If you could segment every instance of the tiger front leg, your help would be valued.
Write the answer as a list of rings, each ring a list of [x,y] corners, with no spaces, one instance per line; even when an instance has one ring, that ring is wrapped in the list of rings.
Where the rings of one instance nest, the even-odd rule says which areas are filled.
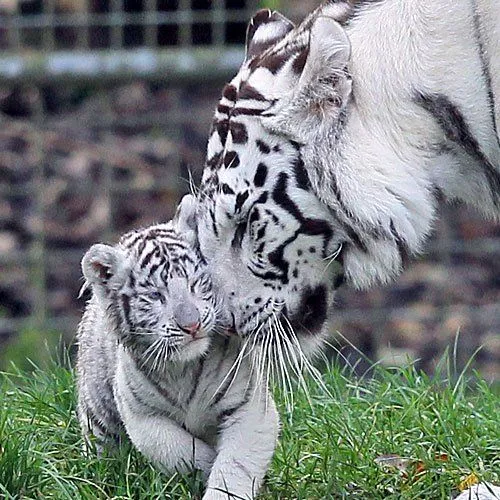
[[[205,477],[209,475],[216,455],[215,450],[203,441],[195,437],[165,415],[135,411],[125,402],[121,401],[119,405],[127,433],[131,441],[138,450],[165,472],[170,473],[174,472],[185,473],[190,472],[195,469],[202,471]]]
[[[218,448],[218,453],[208,480],[207,489],[202,500],[218,500],[253,499],[257,494],[270,463],[276,446],[279,432],[279,417],[272,397],[256,394],[252,399],[226,418],[221,427]]]

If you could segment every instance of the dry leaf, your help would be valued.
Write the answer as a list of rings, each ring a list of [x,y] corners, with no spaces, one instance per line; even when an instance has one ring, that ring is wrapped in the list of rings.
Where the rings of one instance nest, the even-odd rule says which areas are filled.
[[[461,481],[458,487],[460,492],[462,492],[467,489],[476,484],[478,484],[479,480],[477,476],[473,473],[471,473],[463,479]]]

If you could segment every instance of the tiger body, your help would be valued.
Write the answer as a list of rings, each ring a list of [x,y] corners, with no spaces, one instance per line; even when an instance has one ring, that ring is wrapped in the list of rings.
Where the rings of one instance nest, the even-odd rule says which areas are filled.
[[[88,251],[82,262],[85,277],[93,292],[80,325],[78,335],[78,414],[84,437],[88,440],[93,436],[98,451],[113,448],[127,435],[135,447],[166,472],[200,469],[208,480],[204,499],[228,498],[228,492],[243,498],[253,498],[259,487],[273,454],[278,432],[278,417],[271,397],[259,381],[249,357],[241,360],[241,340],[236,336],[219,335],[223,317],[203,260],[174,226],[169,222],[125,235],[116,246],[96,245]]]
[[[199,244],[214,280],[225,295],[237,332],[243,336],[268,333],[277,316],[292,336],[297,336],[302,347],[320,345],[336,289],[344,280],[360,289],[392,280],[401,272],[411,256],[421,252],[433,226],[439,201],[443,199],[465,203],[498,220],[500,212],[499,78],[500,42],[500,6],[491,0],[379,0],[327,1],[297,27],[277,12],[259,11],[248,26],[246,58],[237,76],[226,86],[216,112],[209,141],[196,222]],[[279,305],[279,313],[269,314],[269,304]]]

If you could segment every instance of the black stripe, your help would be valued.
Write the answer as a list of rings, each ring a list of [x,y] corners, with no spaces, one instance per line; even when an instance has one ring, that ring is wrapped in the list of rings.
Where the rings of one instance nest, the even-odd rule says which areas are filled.
[[[262,109],[254,108],[240,107],[236,107],[231,111],[231,116],[235,117],[236,116],[259,116],[263,114],[266,110]]]
[[[247,225],[247,221],[245,219],[245,221],[238,224],[235,231],[233,238],[231,242],[231,247],[234,249],[240,249],[242,245],[242,241],[244,236],[246,232]]]
[[[297,187],[306,191],[312,190],[309,178],[302,159],[301,160],[300,156],[293,161],[292,166],[294,174]]]
[[[243,399],[236,405],[226,409],[221,412],[218,417],[218,420],[223,422],[228,420],[231,416],[246,404],[247,404],[250,399],[253,389],[253,384],[248,384]]]
[[[292,54],[287,52],[283,52],[273,53],[265,52],[261,57],[257,57],[250,62],[249,67],[252,71],[260,67],[268,69],[272,74],[276,74],[286,63],[290,58]]]
[[[132,272],[130,272],[129,277],[129,284],[130,288],[135,288],[135,285],[136,281],[134,276]]]
[[[148,274],[148,278],[152,277],[155,272],[157,271],[161,264],[159,263],[155,263],[157,264],[152,265],[150,269]],[[167,270],[166,272],[167,272],[168,274],[169,264],[168,260],[165,260],[164,265]]]
[[[268,170],[267,166],[264,163],[260,162],[257,167],[254,177],[253,182],[256,187],[263,187],[267,178]]]
[[[246,200],[248,199],[249,195],[248,191],[244,191],[239,193],[236,197],[235,206],[235,213],[237,213],[241,212],[241,210]]]
[[[229,106],[225,105],[219,104],[216,111],[219,113],[227,116],[229,113],[231,109]]]
[[[222,95],[222,96],[232,102],[235,102],[237,98],[237,90],[234,86],[230,84],[226,84],[223,90]]]
[[[391,232],[394,237],[400,256],[402,267],[405,268],[408,264],[410,259],[409,256],[409,251],[408,246],[406,242],[399,234],[395,228],[394,222],[391,218],[390,224],[390,228]]]
[[[138,363],[139,361],[134,358],[133,359],[136,367],[154,388],[174,409],[183,409],[183,405],[178,401],[178,399],[171,395],[165,387],[161,383],[160,379],[158,379],[152,370],[143,369],[139,368]],[[142,403],[147,407],[155,409],[159,413],[161,412],[146,402]],[[138,402],[143,402],[138,398],[137,396]]]
[[[239,122],[231,121],[229,125],[229,129],[231,133],[232,140],[234,144],[245,144],[248,140],[248,135],[246,127],[243,123]]]
[[[288,195],[287,193],[288,181],[288,176],[286,173],[282,172],[279,176],[276,184],[273,190],[272,195],[273,200],[281,207],[288,212],[299,221],[303,221],[303,217],[302,213],[298,207]]]
[[[125,240],[130,237],[132,236],[130,235],[126,235],[122,238],[120,240],[120,245],[121,243],[124,247],[129,249],[133,247],[142,237],[142,235],[136,232],[136,236],[129,242],[125,244]]]
[[[265,97],[253,87],[249,83],[243,82],[238,93],[238,98],[241,100],[245,99],[249,100],[264,101],[268,101]]]
[[[219,234],[217,226],[215,214],[215,210],[214,209],[210,209],[209,212],[211,218],[212,228],[213,231],[216,238],[220,237],[219,236]]]
[[[144,256],[139,263],[139,267],[141,270],[145,268],[149,263],[153,257],[154,255],[158,253],[158,247],[154,247],[151,251]]]
[[[495,206],[499,207],[500,187],[500,175],[485,155],[476,139],[472,134],[463,114],[460,111],[446,96],[439,94],[432,95],[418,94],[416,100],[419,104],[433,116],[443,131],[447,139],[457,145],[469,155],[481,163],[487,180],[489,184],[492,198]]]
[[[124,318],[128,326],[131,327],[132,323],[131,324],[130,313],[130,298],[127,294],[122,294],[121,293],[120,298],[124,313]]]
[[[219,414],[218,419],[223,421],[229,418],[230,417],[244,405],[247,402],[243,400],[240,404],[233,407],[227,409],[223,411]]]
[[[474,14],[473,18],[474,26],[474,33],[479,49],[479,57],[480,57],[483,75],[487,86],[488,91],[487,92],[490,105],[490,115],[497,140],[498,145],[500,146],[500,138],[495,117],[495,97],[493,91],[491,73],[487,59],[487,51],[484,46],[484,42],[481,33],[479,15],[476,2],[474,2]],[[492,58],[494,54],[490,54]]]
[[[224,156],[223,160],[225,168],[236,168],[239,166],[240,162],[238,153],[235,151],[228,151]]]
[[[221,186],[222,192],[223,194],[230,195],[234,195],[235,193],[233,189],[226,183],[223,183]]]
[[[188,406],[192,400],[195,394],[198,387],[199,381],[204,367],[205,357],[202,357],[196,369],[196,371],[193,378],[191,382],[193,385],[192,389],[186,401],[186,406]]]
[[[269,154],[271,151],[271,150],[270,146],[260,139],[256,139],[256,144],[261,153],[265,154]]]
[[[153,228],[148,231],[145,236],[147,240],[153,240],[159,237],[170,237],[175,239],[179,238],[176,232],[172,230],[168,229]]]

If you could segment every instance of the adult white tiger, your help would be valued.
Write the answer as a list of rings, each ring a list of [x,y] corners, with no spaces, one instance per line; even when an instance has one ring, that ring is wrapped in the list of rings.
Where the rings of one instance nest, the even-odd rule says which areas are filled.
[[[209,263],[214,280],[224,291],[235,317],[235,328],[240,335],[271,331],[276,309],[292,324],[301,342],[309,338],[317,341],[342,270],[346,280],[358,288],[389,281],[400,273],[408,257],[421,251],[432,225],[439,199],[457,200],[473,206],[497,220],[500,213],[500,146],[498,132],[500,117],[500,4],[492,0],[353,0],[328,2],[296,27],[280,14],[260,10],[248,27],[246,59],[236,77],[226,87],[214,118],[196,219],[201,251]],[[328,257],[337,253],[340,266],[331,266]],[[194,201],[187,198],[184,207]]]

